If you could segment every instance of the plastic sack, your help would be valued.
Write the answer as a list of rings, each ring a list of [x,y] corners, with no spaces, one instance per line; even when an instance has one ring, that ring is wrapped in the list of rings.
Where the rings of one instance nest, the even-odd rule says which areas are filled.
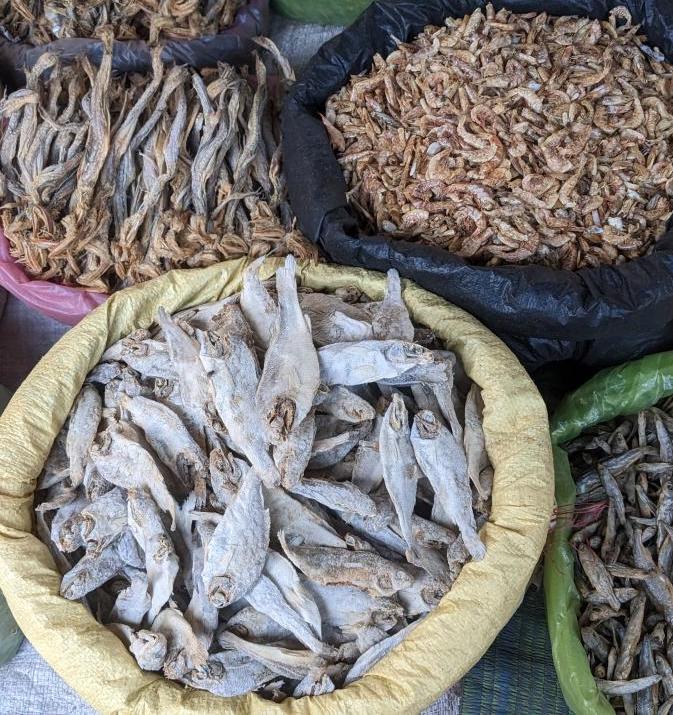
[[[567,704],[576,715],[614,715],[614,709],[596,687],[581,640],[577,618],[580,606],[580,598],[574,583],[574,557],[568,541],[571,531],[572,514],[575,501],[575,486],[566,452],[559,446],[578,436],[589,427],[622,415],[634,414],[655,404],[662,399],[673,394],[673,351],[650,356],[615,368],[602,371],[564,399],[551,419],[551,429],[554,458],[556,502],[563,515],[559,517],[546,549],[544,569],[544,584],[548,625],[557,675]]]
[[[506,342],[530,371],[562,360],[597,368],[673,347],[673,232],[660,239],[653,254],[617,267],[610,266],[569,272],[538,266],[476,267],[443,249],[384,237],[360,235],[356,220],[347,207],[345,180],[319,116],[327,99],[346,83],[350,75],[367,71],[376,52],[386,57],[396,46],[396,38],[403,41],[413,38],[428,24],[441,25],[447,16],[461,17],[486,4],[483,0],[376,0],[354,24],[321,48],[287,96],[283,112],[284,163],[292,206],[302,231],[325,250],[330,259],[338,263],[380,270],[396,267],[399,273],[475,315]],[[642,23],[651,44],[659,47],[669,58],[673,58],[673,3],[666,0],[511,0],[492,4],[517,12],[545,11],[552,15],[586,15],[603,19],[614,6],[626,5],[632,14],[634,23]]]
[[[196,69],[217,66],[219,61],[235,65],[244,64],[249,61],[251,52],[256,47],[251,38],[266,34],[269,26],[269,15],[268,0],[249,0],[237,13],[232,25],[218,34],[183,40],[168,40],[163,43],[162,58],[166,64],[188,65]],[[85,38],[74,38],[60,39],[41,46],[34,46],[26,42],[14,42],[0,37],[0,74],[6,82],[18,87],[25,83],[24,69],[32,67],[40,56],[47,52],[54,52],[66,61],[71,61],[84,54],[95,64],[99,64],[104,49],[101,40]],[[140,40],[114,41],[113,50],[113,71],[119,73],[151,71],[151,48],[147,42]]]
[[[173,271],[159,278],[115,294],[68,333],[44,357],[15,394],[0,420],[0,583],[16,619],[28,639],[59,675],[99,712],[242,713],[359,713],[420,712],[475,664],[518,607],[544,544],[553,502],[553,476],[546,410],[536,388],[509,350],[473,317],[412,284],[405,285],[404,296],[414,320],[431,328],[460,357],[469,376],[480,385],[485,403],[484,422],[487,449],[495,472],[492,516],[480,533],[488,551],[484,560],[467,564],[439,607],[364,678],[332,694],[272,704],[252,694],[226,700],[169,682],[156,673],[142,672],[122,643],[78,602],[69,602],[59,596],[60,577],[47,547],[31,534],[34,491],[42,466],[88,371],[97,363],[106,347],[134,329],[151,325],[159,305],[171,312],[221,298],[240,290],[244,260],[235,260],[203,269]],[[355,285],[372,298],[381,299],[386,277],[361,270],[303,263],[298,272],[300,283],[315,290],[334,291],[337,287]],[[268,274],[280,264],[276,259],[265,264]]]
[[[29,277],[20,265],[10,254],[9,243],[0,228],[0,285],[30,307],[60,322],[70,325],[75,325],[92,310],[107,299],[107,294],[95,292],[83,288],[71,287]]]
[[[299,22],[329,25],[344,25],[352,23],[365,8],[370,4],[372,0],[272,0],[272,7],[274,11],[291,19]]]

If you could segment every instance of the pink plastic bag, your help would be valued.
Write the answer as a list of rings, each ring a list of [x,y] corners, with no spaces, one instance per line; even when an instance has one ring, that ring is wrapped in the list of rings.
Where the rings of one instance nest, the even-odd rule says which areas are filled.
[[[105,301],[108,295],[104,293],[96,292],[81,288],[65,286],[42,280],[30,278],[10,254],[9,244],[4,234],[0,228],[0,285],[27,305],[60,322],[70,325],[75,325],[92,310]]]

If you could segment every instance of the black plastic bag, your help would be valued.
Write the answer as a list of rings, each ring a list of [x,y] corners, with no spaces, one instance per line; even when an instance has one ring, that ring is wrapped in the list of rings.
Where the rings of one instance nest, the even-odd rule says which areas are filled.
[[[239,66],[249,61],[251,52],[256,47],[251,38],[267,33],[270,17],[268,0],[249,0],[237,13],[232,25],[218,34],[191,39],[166,41],[163,46],[162,58],[166,64],[188,65],[194,68],[215,67],[219,61]],[[5,82],[15,87],[22,86],[25,82],[24,69],[32,67],[40,56],[46,52],[54,52],[67,62],[85,54],[94,64],[99,64],[103,53],[102,41],[96,39],[74,38],[57,40],[44,45],[36,46],[23,42],[14,42],[0,37],[0,73]],[[113,48],[113,71],[118,73],[151,72],[151,47],[144,41],[140,40],[114,41]]]
[[[368,70],[375,52],[387,56],[396,46],[395,38],[409,41],[428,24],[441,25],[447,16],[461,17],[487,4],[479,0],[377,0],[355,23],[320,49],[288,96],[283,109],[284,159],[291,202],[303,233],[321,246],[334,262],[380,270],[396,267],[400,274],[471,312],[502,338],[530,371],[566,361],[591,369],[626,361],[651,352],[673,348],[673,229],[660,239],[653,254],[622,265],[570,272],[538,266],[477,267],[442,249],[383,237],[360,235],[356,220],[347,207],[344,178],[319,117],[327,99],[347,82],[350,75]],[[513,0],[493,3],[497,9],[505,7],[516,12],[544,11],[553,15],[583,15],[604,20],[612,8],[624,4],[632,14],[634,23],[641,23],[651,45],[659,47],[669,59],[673,58],[673,2],[669,0]]]

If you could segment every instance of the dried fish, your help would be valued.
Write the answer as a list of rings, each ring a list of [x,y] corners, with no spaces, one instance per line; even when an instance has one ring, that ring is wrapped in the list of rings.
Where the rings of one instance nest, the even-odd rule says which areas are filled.
[[[270,181],[269,175],[279,171],[281,152],[267,153],[260,127],[277,144],[279,132],[279,103],[275,93],[268,93],[265,64],[258,60],[252,70],[240,72],[227,65],[198,73],[183,67],[164,68],[161,44],[152,50],[152,71],[146,76],[135,74],[111,79],[112,45],[110,27],[119,8],[128,8],[136,19],[151,16],[156,37],[174,37],[167,29],[179,18],[201,36],[199,6],[208,6],[209,26],[214,27],[222,8],[235,6],[239,0],[175,2],[121,3],[116,0],[97,0],[95,6],[71,3],[65,13],[61,2],[43,1],[3,0],[0,4],[0,24],[9,6],[23,9],[20,16],[26,28],[37,28],[44,8],[67,37],[71,26],[106,38],[98,70],[84,59],[69,63],[47,52],[29,75],[29,86],[7,96],[0,105],[0,167],[10,180],[3,182],[0,220],[13,256],[31,276],[108,293],[156,277],[171,269],[208,266],[228,258],[294,251],[302,257],[315,257],[315,249],[294,228],[283,180]],[[80,8],[99,19],[87,30],[76,22]],[[263,43],[271,61],[282,60],[270,40]],[[239,146],[245,146],[246,157],[240,158]]]
[[[672,489],[670,480],[673,457],[667,426],[670,405],[663,403],[648,415],[649,411],[594,426],[567,446],[573,471],[582,486],[582,509],[594,519],[577,530],[571,540],[577,559],[576,579],[583,606],[581,619],[583,640],[598,687],[614,701],[615,707],[637,715],[665,711],[673,690],[672,670],[664,651],[673,617],[673,584],[669,578],[673,552],[671,543]]]
[[[96,617],[120,638],[142,668],[226,698],[253,691],[270,698],[320,696],[362,676],[442,600],[470,557],[481,558],[485,549],[475,528],[489,517],[490,468],[478,428],[469,424],[481,399],[475,387],[464,407],[453,386],[455,355],[413,342],[417,332],[409,318],[397,274],[390,274],[385,301],[372,304],[355,288],[332,295],[297,291],[295,259],[289,259],[277,274],[278,305],[259,277],[260,260],[246,270],[243,293],[170,315],[161,307],[154,326],[137,330],[110,346],[87,379],[40,475],[36,514],[38,534],[47,542],[63,574],[60,593],[71,600],[85,597]],[[645,552],[662,536],[662,561],[673,534],[665,489],[655,495],[642,476],[634,486],[641,490],[637,513],[625,498],[626,524],[645,541],[632,566],[619,532],[610,541],[615,556],[583,590],[590,605],[582,633],[613,682],[637,657],[645,675],[658,668],[669,679],[662,657],[669,608],[660,570]],[[165,157],[149,160],[143,171],[154,181],[162,161],[171,162],[168,143],[172,124],[156,116],[144,130]],[[216,137],[220,94],[197,80],[194,87],[207,120],[191,131]],[[323,345],[339,314],[369,326],[364,339]],[[631,609],[623,647],[602,628],[605,620],[621,618]],[[638,466],[657,464],[665,452],[648,446],[638,456]],[[468,455],[480,471],[485,497],[470,488]],[[657,599],[656,623],[643,618],[645,594]],[[601,535],[598,526],[576,535],[578,550]],[[652,658],[637,651],[641,630],[646,628],[652,643]],[[234,166],[255,158],[239,143]],[[310,330],[311,318],[323,324],[320,336]],[[472,389],[466,377],[459,382],[461,395]],[[254,319],[265,310],[273,321]],[[114,173],[114,160],[101,171]],[[624,443],[633,431],[623,428]],[[625,527],[614,517],[615,530]]]
[[[232,24],[236,14],[243,5],[243,0],[220,0],[211,3],[204,0],[187,3],[170,2],[158,3],[120,3],[113,0],[101,0],[93,4],[64,3],[53,0],[38,2],[34,0],[5,0],[0,6],[0,22],[15,40],[25,40],[38,45],[65,38],[84,38],[97,37],[101,30],[108,25],[113,29],[116,37],[126,40],[149,40],[154,43],[158,40],[187,39],[218,33]]]

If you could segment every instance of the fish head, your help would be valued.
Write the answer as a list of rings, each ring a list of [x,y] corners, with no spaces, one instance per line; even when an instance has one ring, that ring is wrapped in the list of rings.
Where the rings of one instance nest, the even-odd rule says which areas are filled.
[[[82,597],[91,590],[88,585],[93,578],[93,574],[87,569],[80,569],[78,573],[71,579],[67,585],[62,584],[61,591],[61,595],[68,600],[76,600]]]
[[[177,650],[168,654],[163,664],[163,670],[165,677],[171,680],[179,680],[187,671],[191,670],[191,666],[188,655],[185,650]]]
[[[447,592],[447,588],[437,581],[424,586],[421,590],[421,597],[426,604],[432,608],[436,607]]]
[[[140,630],[135,634],[129,647],[130,651],[135,657],[139,665],[143,670],[152,671],[159,671],[165,662],[167,651],[167,640],[163,634],[144,630]]]
[[[414,424],[419,435],[423,439],[434,439],[439,433],[440,424],[435,414],[429,410],[422,410],[415,415]]]
[[[68,553],[75,551],[78,547],[82,545],[82,533],[80,529],[83,519],[79,513],[64,521],[59,530],[59,543],[57,544],[61,551]]]
[[[397,591],[409,588],[414,584],[414,577],[408,572],[401,568],[399,568],[391,574],[393,587]]]
[[[286,439],[295,421],[296,405],[295,401],[286,396],[281,396],[273,402],[271,409],[267,412],[266,417],[271,440],[274,444]]]
[[[408,413],[402,397],[399,393],[395,392],[393,395],[392,401],[388,410],[390,426],[397,432],[408,432],[409,427],[408,422]]]
[[[376,599],[375,606],[371,616],[371,622],[380,628],[387,631],[394,627],[404,614],[404,609],[400,604],[390,599],[382,599]]]
[[[208,589],[208,597],[211,603],[217,608],[224,608],[235,600],[233,592],[233,583],[230,577],[226,575],[214,577],[210,582]]]

